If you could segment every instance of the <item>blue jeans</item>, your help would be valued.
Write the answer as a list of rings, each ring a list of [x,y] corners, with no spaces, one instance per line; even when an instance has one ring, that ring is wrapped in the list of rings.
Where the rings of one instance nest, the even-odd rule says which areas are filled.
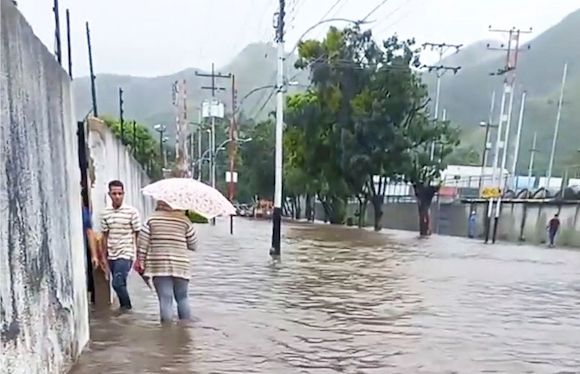
[[[153,278],[153,283],[159,300],[160,316],[162,322],[164,322],[172,320],[173,314],[173,299],[175,299],[177,303],[178,317],[182,320],[189,320],[191,315],[188,298],[188,286],[189,280],[181,278],[168,276],[157,276]]]
[[[109,260],[109,265],[112,277],[112,286],[118,297],[121,309],[132,309],[132,305],[127,288],[127,279],[132,267],[132,261],[127,259],[117,259],[115,260]]]
[[[549,230],[549,241],[551,246],[555,245],[554,244],[555,239],[557,232],[556,230]]]

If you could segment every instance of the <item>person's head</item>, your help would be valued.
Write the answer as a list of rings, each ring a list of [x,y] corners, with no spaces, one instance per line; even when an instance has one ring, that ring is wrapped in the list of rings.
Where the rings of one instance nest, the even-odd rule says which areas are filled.
[[[159,200],[156,203],[156,210],[159,211],[171,211],[172,209],[166,202]]]
[[[119,207],[122,205],[124,197],[124,186],[122,182],[118,180],[114,180],[110,182],[108,186],[109,190],[109,196],[111,199],[114,208],[115,207]]]

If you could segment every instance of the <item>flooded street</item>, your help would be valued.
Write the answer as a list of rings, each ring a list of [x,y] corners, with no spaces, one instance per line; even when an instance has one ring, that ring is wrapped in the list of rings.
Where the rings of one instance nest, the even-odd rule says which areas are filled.
[[[135,276],[130,281],[135,310],[131,314],[116,316],[114,312],[94,312],[91,321],[91,341],[72,373],[457,373],[580,373],[580,252],[509,245],[487,245],[461,238],[437,237],[419,241],[413,233],[374,233],[362,230],[315,225],[286,225],[282,261],[274,262],[268,254],[271,231],[269,222],[254,222],[237,219],[235,236],[229,236],[227,223],[221,220],[216,227],[200,226],[201,248],[194,256],[194,273],[190,284],[191,302],[196,320],[186,326],[160,327],[156,296]]]

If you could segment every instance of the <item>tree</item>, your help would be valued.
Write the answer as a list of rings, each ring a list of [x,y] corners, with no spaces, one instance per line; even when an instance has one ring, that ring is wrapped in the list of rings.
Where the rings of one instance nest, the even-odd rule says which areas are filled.
[[[413,186],[418,206],[420,235],[424,237],[430,235],[430,209],[433,198],[440,188],[440,173],[446,166],[445,159],[459,144],[459,131],[451,126],[449,122],[438,121],[434,122],[428,119],[427,113],[419,111],[409,123],[408,127],[404,129],[403,137],[408,143],[408,150],[405,154],[404,160],[401,164],[400,173]],[[433,157],[431,157],[432,147],[434,147]]]
[[[101,118],[116,137],[121,140],[125,145],[131,149],[134,157],[140,164],[152,180],[156,180],[162,178],[162,171],[161,158],[159,152],[159,141],[153,137],[148,128],[144,125],[137,123],[133,127],[133,121],[128,121],[124,123],[123,134],[123,139],[121,139],[121,128],[120,121],[114,117],[102,116]]]
[[[258,123],[254,128],[247,130],[247,136],[251,137],[252,141],[244,144],[239,150],[240,157],[239,162],[239,168],[244,172],[240,174],[239,187],[239,193],[240,200],[251,200],[256,194],[259,198],[268,199],[273,199],[274,191],[274,157],[275,145],[274,122],[270,119]]]
[[[477,150],[472,147],[461,146],[455,149],[446,159],[446,163],[449,165],[459,165],[478,166],[482,166],[482,160],[480,154]]]
[[[368,81],[360,93],[352,100],[355,116],[355,125],[351,134],[353,151],[350,169],[358,172],[354,179],[364,181],[364,197],[372,202],[374,213],[374,227],[376,231],[381,230],[382,209],[387,183],[400,177],[400,166],[407,148],[414,145],[405,140],[405,130],[414,119],[418,111],[424,110],[425,104],[421,104],[426,92],[415,72],[411,68],[418,65],[418,56],[413,40],[400,40],[395,35],[383,42],[383,51],[377,52],[375,47],[364,55],[368,56],[374,52],[374,65],[369,65]],[[363,206],[363,201],[359,197],[359,204]]]

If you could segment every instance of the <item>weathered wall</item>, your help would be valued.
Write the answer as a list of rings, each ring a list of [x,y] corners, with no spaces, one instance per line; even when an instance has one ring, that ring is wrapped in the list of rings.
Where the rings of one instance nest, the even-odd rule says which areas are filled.
[[[14,374],[55,373],[65,372],[88,341],[88,315],[84,253],[81,217],[80,178],[77,153],[76,129],[73,112],[70,80],[51,54],[35,36],[32,30],[10,0],[1,0],[0,137],[0,372]]]
[[[152,209],[151,199],[144,197],[140,189],[149,183],[149,179],[138,162],[132,156],[128,148],[122,145],[103,121],[95,118],[90,118],[88,140],[90,155],[94,172],[93,187],[91,193],[95,229],[99,229],[99,214],[110,202],[108,195],[108,182],[116,179],[121,180],[125,186],[125,202],[137,208],[143,217],[149,214]]]
[[[518,241],[522,238],[526,243],[539,244],[546,243],[547,237],[546,224],[556,213],[560,213],[561,229],[556,241],[558,245],[580,248],[580,204],[565,204],[560,206],[552,203],[510,203],[503,204],[499,223],[497,236],[498,240]],[[467,236],[468,230],[468,217],[472,208],[467,204],[439,204],[434,200],[432,207],[432,225],[433,233],[442,235],[461,236]],[[418,211],[415,203],[391,202],[383,205],[382,228],[401,230],[418,231]],[[478,236],[484,237],[484,226],[485,206],[482,204],[476,207]],[[374,215],[373,208],[369,203],[366,220],[367,224],[372,224]],[[324,220],[324,214],[321,205],[316,204],[316,220]],[[348,207],[348,215],[352,217],[358,207],[355,203]]]

